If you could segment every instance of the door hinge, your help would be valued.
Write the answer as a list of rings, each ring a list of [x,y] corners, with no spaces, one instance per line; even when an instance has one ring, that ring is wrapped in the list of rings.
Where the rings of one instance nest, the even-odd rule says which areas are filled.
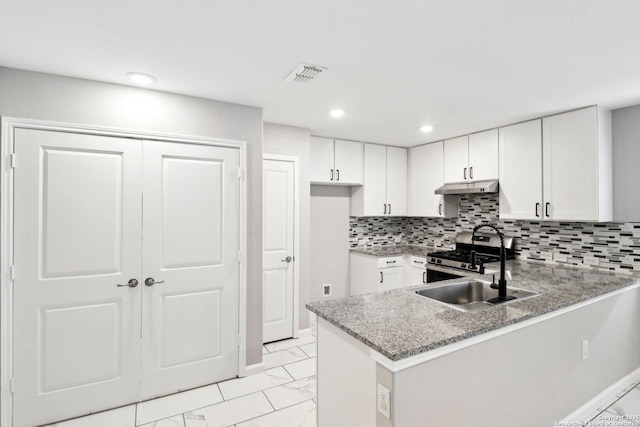
[[[16,164],[16,155],[17,154],[13,153],[9,155],[9,160],[10,168],[13,169],[15,168]]]
[[[10,278],[11,280],[15,280],[15,268],[12,264],[12,266],[10,266]]]
[[[10,391],[11,394],[15,393],[14,392],[14,380],[12,377],[9,381]]]

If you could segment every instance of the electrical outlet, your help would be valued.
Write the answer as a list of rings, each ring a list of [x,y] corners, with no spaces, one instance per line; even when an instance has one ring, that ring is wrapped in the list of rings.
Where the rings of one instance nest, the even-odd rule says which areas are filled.
[[[324,284],[323,287],[323,296],[331,296],[331,292],[332,284]]]
[[[553,260],[553,252],[549,251],[540,251],[540,256],[542,259],[549,260]]]
[[[390,420],[390,391],[385,387],[379,383],[377,385],[377,410],[383,415]]]
[[[593,255],[594,254],[586,253],[583,258],[583,263],[586,264],[595,266],[599,264],[598,258]]]
[[[589,356],[589,342],[588,340],[584,340],[582,343],[582,360],[584,360],[588,358]]]

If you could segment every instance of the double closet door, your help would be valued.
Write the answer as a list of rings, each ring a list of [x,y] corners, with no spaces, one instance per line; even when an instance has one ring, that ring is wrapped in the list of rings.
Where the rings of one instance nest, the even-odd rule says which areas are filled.
[[[238,374],[239,197],[239,149],[232,148],[25,129],[16,129],[14,137],[16,162],[14,175],[13,400],[13,426],[32,426],[70,418],[230,378]]]

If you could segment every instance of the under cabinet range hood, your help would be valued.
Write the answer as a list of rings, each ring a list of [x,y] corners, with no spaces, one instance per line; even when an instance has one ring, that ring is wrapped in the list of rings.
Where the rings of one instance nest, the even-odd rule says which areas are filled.
[[[447,183],[435,190],[435,194],[448,195],[466,194],[487,193],[494,193],[498,191],[498,180],[495,179],[491,180],[482,180],[470,182]]]

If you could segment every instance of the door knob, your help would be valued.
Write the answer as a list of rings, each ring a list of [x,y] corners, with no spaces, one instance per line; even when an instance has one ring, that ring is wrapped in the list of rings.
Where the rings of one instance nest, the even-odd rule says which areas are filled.
[[[155,281],[154,278],[150,277],[144,280],[146,281],[144,282],[146,286],[152,286],[155,284],[157,284],[164,283],[164,279],[163,281]]]
[[[130,279],[127,284],[117,284],[117,287],[131,287],[133,288],[137,286],[138,284],[138,283],[137,279],[133,278],[134,279]]]
[[[292,261],[292,257],[291,256],[288,256],[284,259],[280,261],[282,262],[286,262],[288,263]]]

